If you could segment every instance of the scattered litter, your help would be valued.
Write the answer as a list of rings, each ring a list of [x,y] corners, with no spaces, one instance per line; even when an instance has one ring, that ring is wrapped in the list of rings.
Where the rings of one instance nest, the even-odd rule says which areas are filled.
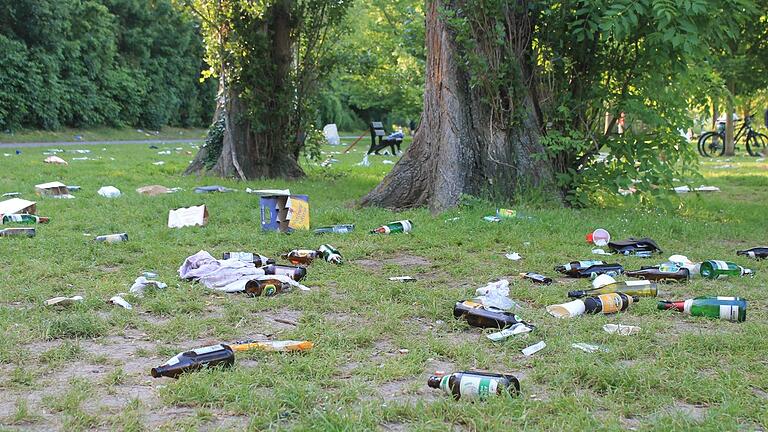
[[[222,367],[233,366],[235,358],[233,349],[227,345],[219,344],[182,352],[173,357],[164,364],[151,369],[151,373],[152,377],[157,378],[164,376],[174,378],[183,373],[195,371],[208,367],[218,366]]]
[[[609,242],[608,245],[611,250],[619,254],[641,256],[649,254],[639,254],[642,252],[654,253],[655,252],[662,253],[661,248],[657,245],[655,241],[647,237],[638,239],[633,237],[631,237],[625,240]]]
[[[528,272],[524,273],[519,273],[519,275],[525,279],[528,279],[534,282],[547,285],[552,284],[553,280],[550,278],[540,274],[532,272]]]
[[[151,272],[145,271],[147,272],[143,272],[142,275],[143,276],[148,279],[156,279],[158,276],[158,274],[153,272]]]
[[[451,218],[444,221],[446,223],[460,220],[460,217],[453,217],[455,218]]]
[[[69,192],[76,192],[81,190],[81,188],[80,186],[72,185],[67,185],[67,188]]]
[[[599,351],[608,352],[608,349],[605,348],[598,345],[594,345],[585,343],[573,343],[571,346],[574,348],[579,349],[587,353],[593,353]]]
[[[584,301],[580,300],[574,300],[569,302],[560,304],[547,306],[546,309],[548,313],[557,318],[562,318],[573,317],[584,314],[585,310],[585,306]]]
[[[611,334],[617,334],[625,336],[637,334],[641,332],[641,327],[629,325],[615,324],[606,324],[602,327],[604,331]]]
[[[253,350],[256,350],[272,352],[283,352],[306,351],[310,350],[314,347],[314,343],[306,340],[302,341],[293,340],[279,341],[267,341],[245,340],[235,342],[228,345],[236,352],[241,352]]]
[[[327,167],[333,164],[333,163],[337,163],[340,161],[337,159],[333,158],[329,158],[325,160],[319,165],[322,167]]]
[[[63,165],[68,165],[68,162],[61,158],[57,156],[48,156],[44,161],[45,163]]]
[[[441,371],[436,371],[435,374],[430,376],[426,384],[431,388],[439,389],[457,400],[461,399],[470,400],[483,400],[500,395],[508,395],[515,396],[520,393],[520,384],[518,379],[514,375],[474,371],[463,371],[457,372],[447,375]]]
[[[398,349],[398,353],[403,354],[407,354],[411,351],[408,349]]]
[[[502,329],[521,322],[525,323],[516,315],[510,312],[495,310],[487,310],[484,305],[473,300],[458,301],[454,307],[453,314],[455,319],[464,319],[471,326],[483,328],[495,328]],[[530,328],[532,326],[526,323]]]
[[[76,161],[81,161],[92,160],[88,157],[76,157],[71,159],[71,160]]]
[[[123,242],[128,241],[128,237],[127,233],[118,233],[120,234],[101,235],[94,238],[94,241],[98,242],[113,243]]]
[[[361,162],[357,163],[356,166],[363,166],[367,167],[370,166],[370,162],[368,158],[368,154],[365,154]]]
[[[356,225],[352,224],[340,224],[338,225],[328,226],[324,227],[320,227],[314,230],[314,234],[324,234],[328,233],[343,234],[349,233],[353,231]]]
[[[121,306],[122,307],[128,310],[130,310],[133,308],[132,305],[119,295],[118,295],[111,297],[108,301],[108,303]]]
[[[149,287],[153,287],[157,289],[164,289],[168,286],[164,283],[159,281],[149,279],[145,276],[141,276],[136,279],[134,283],[130,289],[130,293],[134,294],[139,297],[141,297],[144,295],[144,291]]]
[[[521,306],[509,297],[509,280],[503,279],[496,282],[490,283],[483,287],[476,289],[476,294],[477,296],[474,300],[483,306],[487,310],[493,310],[508,311]]]
[[[492,341],[497,342],[505,339],[511,336],[530,332],[534,329],[523,323],[516,323],[510,327],[494,333],[488,334],[486,337]]]
[[[223,193],[237,191],[234,189],[232,189],[217,185],[212,185],[214,186],[207,186],[197,187],[194,189],[195,193],[204,193],[221,192]]]
[[[2,194],[2,197],[16,197],[21,195],[21,193],[19,192],[10,192]]]
[[[767,159],[763,158],[759,158],[754,161],[756,162],[763,162]]]
[[[705,186],[703,185],[692,190],[697,192],[720,192],[720,188],[713,186]],[[688,186],[679,186],[672,189],[679,194],[691,192],[692,189]]]
[[[327,141],[331,145],[340,145],[341,141],[336,124],[330,123],[332,124],[326,124],[323,128],[322,132]]]
[[[43,196],[47,196],[57,198],[69,199],[74,198],[69,192],[68,187],[64,184],[60,182],[49,182],[46,183],[35,185],[35,190],[37,194]]]
[[[596,277],[592,282],[592,286],[596,289],[606,285],[616,283],[616,281],[611,275],[605,274],[601,274]]]
[[[725,165],[721,165],[712,167],[712,169],[730,169],[737,168],[733,165],[729,164],[723,164]]]
[[[511,253],[509,253],[505,254],[505,257],[510,260],[517,261],[522,259],[522,257],[519,253],[515,252]]]
[[[47,300],[43,303],[47,306],[52,306],[56,305],[61,306],[66,306],[74,304],[78,302],[83,302],[83,297],[78,295],[71,297],[55,297]]]
[[[309,197],[306,195],[281,195],[268,195],[260,197],[260,206],[261,226],[263,231],[272,231],[289,232],[295,230],[309,230],[310,226],[310,214]]]
[[[36,214],[36,202],[26,200],[19,198],[12,198],[7,200],[0,202],[0,214]]]
[[[530,346],[523,349],[522,352],[525,356],[530,356],[546,347],[546,343],[543,341],[541,341],[536,344]]]
[[[147,185],[149,186],[144,186],[136,189],[136,192],[143,195],[154,196],[170,193],[171,190],[164,186],[160,185]]]
[[[393,164],[391,165],[395,164],[395,162],[391,160],[385,160],[387,159],[381,161],[383,162],[381,163],[386,164]]]
[[[121,194],[120,190],[113,186],[105,186],[100,188],[97,192],[100,196],[108,198],[115,198],[121,196]]]
[[[483,219],[484,220],[488,222],[501,222],[501,218],[497,216],[484,216]]]
[[[598,248],[594,249],[592,249],[592,253],[594,254],[601,255],[612,255],[611,253],[607,252],[604,249]]]
[[[168,228],[179,228],[189,226],[205,226],[208,222],[209,215],[205,205],[200,205],[186,208],[182,208],[169,211],[168,220]]]
[[[70,150],[71,152],[79,154],[87,154],[91,153],[91,150],[85,149],[73,149],[75,150]]]
[[[156,166],[164,165],[166,163],[163,161],[159,161],[151,163]]]
[[[163,150],[165,151],[160,151],[156,153],[159,155],[170,155],[171,153],[171,151],[169,150]]]
[[[397,276],[395,277],[389,277],[388,279],[389,281],[408,282],[414,282],[418,280],[410,276]]]
[[[599,228],[586,235],[586,240],[588,243],[592,243],[598,246],[606,246],[610,240],[611,237],[610,234],[606,229]]]

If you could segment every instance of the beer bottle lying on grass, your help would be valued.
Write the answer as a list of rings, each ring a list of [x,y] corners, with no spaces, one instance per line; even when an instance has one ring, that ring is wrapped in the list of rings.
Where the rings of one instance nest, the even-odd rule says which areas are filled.
[[[258,253],[242,252],[226,252],[222,255],[224,260],[235,259],[239,261],[253,263],[257,267],[262,267],[270,264],[274,264],[275,260],[259,254]]]
[[[504,374],[475,371],[464,371],[453,373],[449,375],[437,374],[430,376],[427,383],[429,387],[439,389],[452,396],[457,400],[461,398],[472,400],[473,399],[483,400],[491,396],[501,395],[505,393],[513,396],[519,394],[520,390],[520,384],[517,378],[509,374]]]
[[[742,256],[746,256],[750,258],[757,259],[763,259],[768,258],[768,249],[767,245],[762,247],[757,247],[745,250],[737,251],[737,255]]]
[[[670,263],[666,263],[658,266],[644,266],[637,270],[624,272],[626,276],[649,280],[649,281],[672,282],[677,282],[688,281],[691,276],[689,269]]]
[[[297,267],[274,264],[270,264],[270,265],[263,267],[266,275],[282,275],[287,276],[298,282],[302,280],[306,276],[307,272],[306,268],[302,267]]]
[[[578,298],[589,296],[594,296],[602,294],[615,293],[623,293],[628,296],[647,297],[655,297],[657,294],[657,284],[647,280],[642,281],[637,281],[615,282],[596,288],[585,290],[570,291],[567,297]]]
[[[573,277],[578,277],[579,271],[585,269],[594,265],[598,265],[605,264],[605,262],[598,260],[587,260],[583,261],[575,261],[562,265],[556,266],[555,270],[559,272],[567,275]]]
[[[178,354],[162,365],[151,369],[151,374],[153,378],[166,377],[175,378],[182,373],[194,371],[207,367],[220,366],[224,367],[233,365],[235,360],[234,351],[227,345],[220,344],[199,348]]]
[[[453,314],[456,319],[465,319],[469,325],[474,327],[503,329],[517,323],[523,323],[531,327],[531,325],[526,323],[513,313],[493,310],[484,309],[483,305],[471,300],[466,300],[455,304]]]
[[[705,296],[681,301],[658,301],[658,309],[663,310],[674,310],[695,316],[702,316],[721,319],[736,322],[743,322],[746,318],[747,300],[738,297],[710,296]]]
[[[281,257],[288,260],[291,264],[296,265],[307,265],[311,264],[313,260],[320,257],[320,253],[318,251],[305,249],[295,249],[285,254],[281,255]]]
[[[42,224],[50,222],[48,217],[41,217],[36,215],[26,214],[7,214],[2,216],[2,224],[14,223],[21,224]]]
[[[385,225],[379,227],[371,231],[371,233],[378,234],[404,233],[412,231],[413,223],[409,220],[402,220],[400,221],[392,222]]]
[[[701,262],[700,273],[703,278],[714,279],[721,279],[730,276],[741,276],[754,274],[752,270],[739,266],[735,263],[718,260],[710,260]]]

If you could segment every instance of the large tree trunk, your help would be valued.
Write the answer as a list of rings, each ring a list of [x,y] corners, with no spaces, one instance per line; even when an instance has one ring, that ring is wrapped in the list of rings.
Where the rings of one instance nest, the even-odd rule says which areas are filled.
[[[440,8],[458,10],[463,5],[443,0],[431,0],[427,6],[427,59],[424,110],[420,124],[411,146],[382,182],[361,201],[361,205],[373,205],[396,209],[427,206],[433,211],[440,211],[457,205],[462,194],[479,195],[488,194],[495,198],[511,199],[520,191],[530,188],[543,188],[560,200],[554,184],[552,164],[544,157],[544,150],[540,142],[541,127],[537,112],[535,88],[527,52],[519,51],[517,61],[522,91],[516,91],[512,82],[507,89],[510,105],[523,114],[511,127],[500,122],[489,105],[485,102],[479,89],[470,87],[470,73],[462,66],[460,47],[441,16]],[[531,28],[514,30],[525,31],[530,36]],[[508,22],[521,22],[511,18]]]
[[[263,75],[269,88],[252,90],[248,103],[260,105],[256,107],[247,105],[236,82],[230,76],[224,65],[219,78],[220,85],[214,122],[224,119],[224,134],[222,148],[214,166],[206,172],[217,176],[238,178],[242,180],[269,177],[295,178],[305,175],[297,162],[299,144],[296,139],[296,127],[291,120],[289,75],[292,61],[292,51],[290,6],[291,0],[280,0],[273,6],[263,23],[257,23],[268,36],[271,49],[266,54],[269,60],[254,65],[258,70],[244,72]],[[202,147],[184,174],[198,174],[206,171],[205,166],[210,157],[208,148]],[[257,100],[252,94],[262,94]]]

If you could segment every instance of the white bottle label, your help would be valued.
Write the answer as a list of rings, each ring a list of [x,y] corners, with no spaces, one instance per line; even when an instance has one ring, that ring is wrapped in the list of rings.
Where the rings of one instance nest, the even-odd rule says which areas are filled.
[[[625,282],[627,286],[639,286],[650,285],[650,281],[646,280],[641,280],[637,281],[627,281]]]
[[[498,387],[498,382],[495,378],[480,376],[470,376],[464,375],[461,380],[460,385],[460,395],[462,399],[476,399],[474,398],[484,399],[490,395],[496,394]]]
[[[729,268],[728,264],[724,261],[718,260],[714,260],[716,261],[712,261],[716,264],[716,268],[722,270],[728,270]]]
[[[718,295],[717,300],[734,301],[736,300],[736,297],[723,296],[719,296]]]
[[[569,264],[565,264],[564,267],[564,268],[566,271],[570,271],[572,267],[570,263]]]
[[[747,254],[749,257],[754,259],[756,256],[756,255],[754,251],[749,251]]]
[[[411,221],[405,220],[400,220],[402,221],[398,221],[402,224],[403,228],[403,232],[405,232],[406,233],[411,231],[412,230],[412,226],[410,222]]]
[[[739,306],[735,305],[720,305],[720,318],[724,320],[733,321],[738,321],[739,310]],[[722,297],[717,299],[723,299]]]
[[[231,252],[230,255],[230,259],[232,259],[245,262],[253,262],[254,260],[254,255],[253,253],[241,252]]]
[[[171,366],[176,364],[179,363],[181,355],[183,354],[178,354],[169,360],[164,364],[167,366]]]
[[[225,349],[221,346],[223,345],[219,344],[217,345],[209,346],[195,349],[190,351],[199,356],[200,355],[206,354],[212,352]]]
[[[18,214],[10,214],[12,215],[8,215],[11,221],[16,222],[22,222],[23,220],[23,219],[22,215]]]

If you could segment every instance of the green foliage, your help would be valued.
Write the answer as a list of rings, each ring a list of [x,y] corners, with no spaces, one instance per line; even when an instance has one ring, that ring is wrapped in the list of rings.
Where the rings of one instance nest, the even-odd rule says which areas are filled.
[[[672,184],[672,178],[695,178],[697,161],[690,146],[681,137],[679,131],[690,127],[689,108],[692,95],[706,94],[713,86],[701,69],[689,67],[708,55],[713,44],[736,43],[735,23],[754,18],[755,5],[749,0],[694,0],[683,2],[667,0],[638,0],[598,1],[576,0],[514,3],[506,0],[466,0],[457,8],[446,9],[443,14],[462,48],[462,63],[469,73],[472,87],[477,88],[501,127],[514,127],[521,117],[525,99],[531,96],[540,112],[546,155],[538,155],[553,161],[559,186],[570,203],[578,205],[605,202],[605,197],[615,195],[618,190],[633,185],[643,199],[661,199]],[[623,133],[617,133],[617,122],[624,113]],[[610,153],[606,160],[595,158],[599,152]],[[723,19],[723,10],[728,11],[728,19]]]
[[[217,162],[223,148],[223,141],[225,129],[225,120],[222,118],[212,124],[209,129],[203,145],[207,150],[205,160],[205,167],[209,170],[213,168]]]
[[[170,0],[147,2],[139,0],[32,0],[20,2],[4,2],[0,7],[0,80],[0,129],[30,128],[57,129],[62,127],[137,126],[158,129],[165,125],[198,126],[208,124],[212,112],[215,83],[200,83],[198,79],[202,67],[202,45],[195,23],[171,7]]]
[[[322,157],[322,146],[326,144],[327,141],[322,131],[311,125],[307,130],[304,146],[302,151],[308,160],[318,162]]]

